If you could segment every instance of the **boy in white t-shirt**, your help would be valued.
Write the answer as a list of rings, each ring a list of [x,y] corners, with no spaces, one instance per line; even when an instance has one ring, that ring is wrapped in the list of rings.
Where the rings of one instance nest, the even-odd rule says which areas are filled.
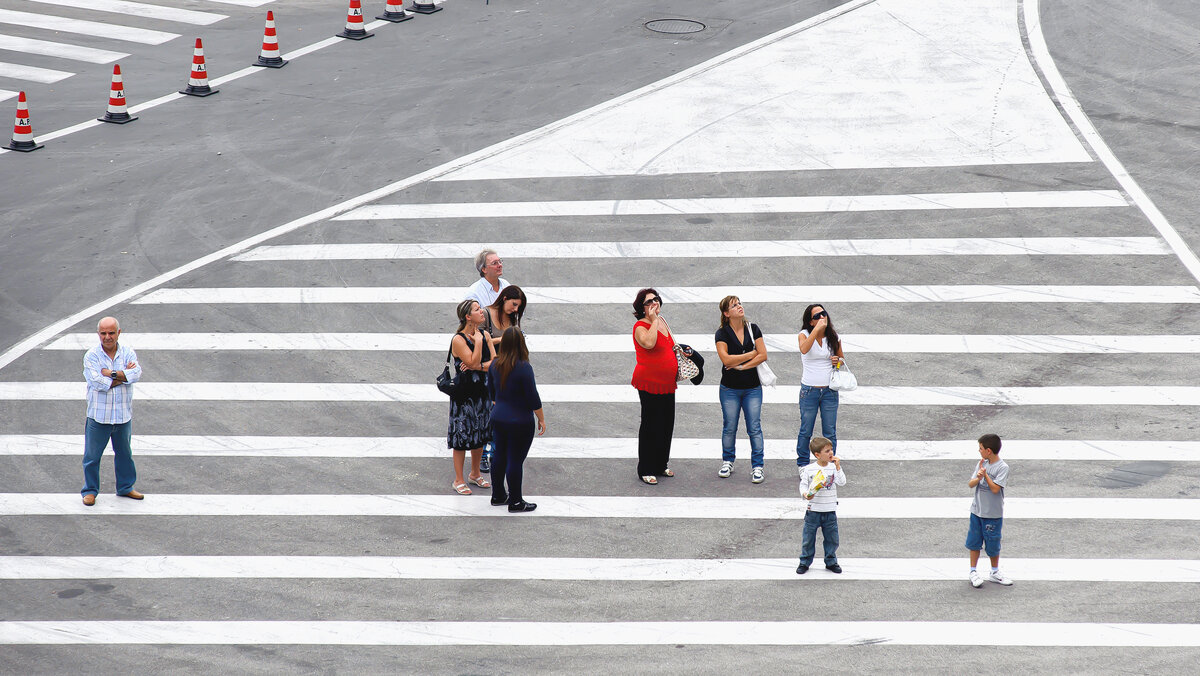
[[[831,572],[840,574],[843,570],[837,562],[836,551],[839,545],[838,525],[836,515],[837,487],[846,485],[846,477],[840,466],[840,460],[835,456],[831,440],[823,437],[813,437],[810,443],[810,450],[816,461],[800,468],[800,491],[807,504],[803,527],[802,548],[797,574],[806,574],[814,558],[816,532],[818,528],[822,531],[825,568]]]

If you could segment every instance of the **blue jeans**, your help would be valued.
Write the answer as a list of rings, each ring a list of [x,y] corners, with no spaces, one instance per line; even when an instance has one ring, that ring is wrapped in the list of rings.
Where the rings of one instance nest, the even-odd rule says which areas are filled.
[[[818,409],[821,417],[822,435],[832,442],[835,455],[837,450],[836,423],[838,404],[838,392],[827,387],[822,388],[802,384],[799,396],[799,407],[801,415],[801,423],[798,434],[796,450],[798,466],[806,466],[811,460],[809,444],[813,435]]]
[[[734,389],[721,385],[719,389],[719,397],[722,408],[723,416],[722,445],[723,449],[722,456],[723,461],[730,462],[735,461],[735,444],[740,412],[745,417],[747,431],[750,441],[752,467],[762,467],[764,463],[764,445],[760,422],[762,403],[762,386],[749,389]]]
[[[103,424],[87,417],[85,425],[85,446],[83,464],[85,484],[81,491],[82,495],[95,494],[99,493],[99,468],[102,454],[111,439],[115,458],[116,492],[119,496],[131,491],[136,481],[136,470],[131,451],[132,420],[121,424]]]
[[[824,555],[824,562],[826,566],[837,564],[836,551],[839,544],[839,533],[836,512],[822,512],[806,511],[804,520],[801,555],[799,563],[806,566],[811,565],[815,552],[815,542],[816,532],[819,527],[822,532]]]

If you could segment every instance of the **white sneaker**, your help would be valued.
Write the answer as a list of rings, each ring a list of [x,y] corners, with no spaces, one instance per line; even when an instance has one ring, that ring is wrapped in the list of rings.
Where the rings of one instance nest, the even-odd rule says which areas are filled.
[[[1003,575],[1003,573],[998,570],[990,573],[989,580],[995,583],[1005,586],[1012,586],[1013,582],[1012,580]]]
[[[733,466],[732,462],[724,461],[717,475],[721,478],[729,478],[731,475]]]
[[[758,484],[763,482],[765,479],[764,472],[762,467],[757,467],[753,469],[751,477],[752,483]]]
[[[983,580],[976,570],[971,570],[969,576],[970,583],[972,587],[976,588],[980,588],[983,584]]]

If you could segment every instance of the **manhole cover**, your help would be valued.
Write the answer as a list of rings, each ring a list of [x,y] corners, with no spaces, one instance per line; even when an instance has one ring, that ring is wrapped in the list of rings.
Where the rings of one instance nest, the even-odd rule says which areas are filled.
[[[685,19],[658,19],[647,22],[644,26],[648,29],[655,32],[669,34],[688,34],[702,31],[706,28],[705,24],[698,21]]]

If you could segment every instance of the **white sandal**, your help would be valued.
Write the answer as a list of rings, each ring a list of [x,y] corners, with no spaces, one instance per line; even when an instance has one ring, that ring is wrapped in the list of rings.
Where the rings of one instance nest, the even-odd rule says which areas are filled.
[[[656,477],[652,475],[647,475],[640,477],[643,482],[650,485],[657,485],[658,481]]]

